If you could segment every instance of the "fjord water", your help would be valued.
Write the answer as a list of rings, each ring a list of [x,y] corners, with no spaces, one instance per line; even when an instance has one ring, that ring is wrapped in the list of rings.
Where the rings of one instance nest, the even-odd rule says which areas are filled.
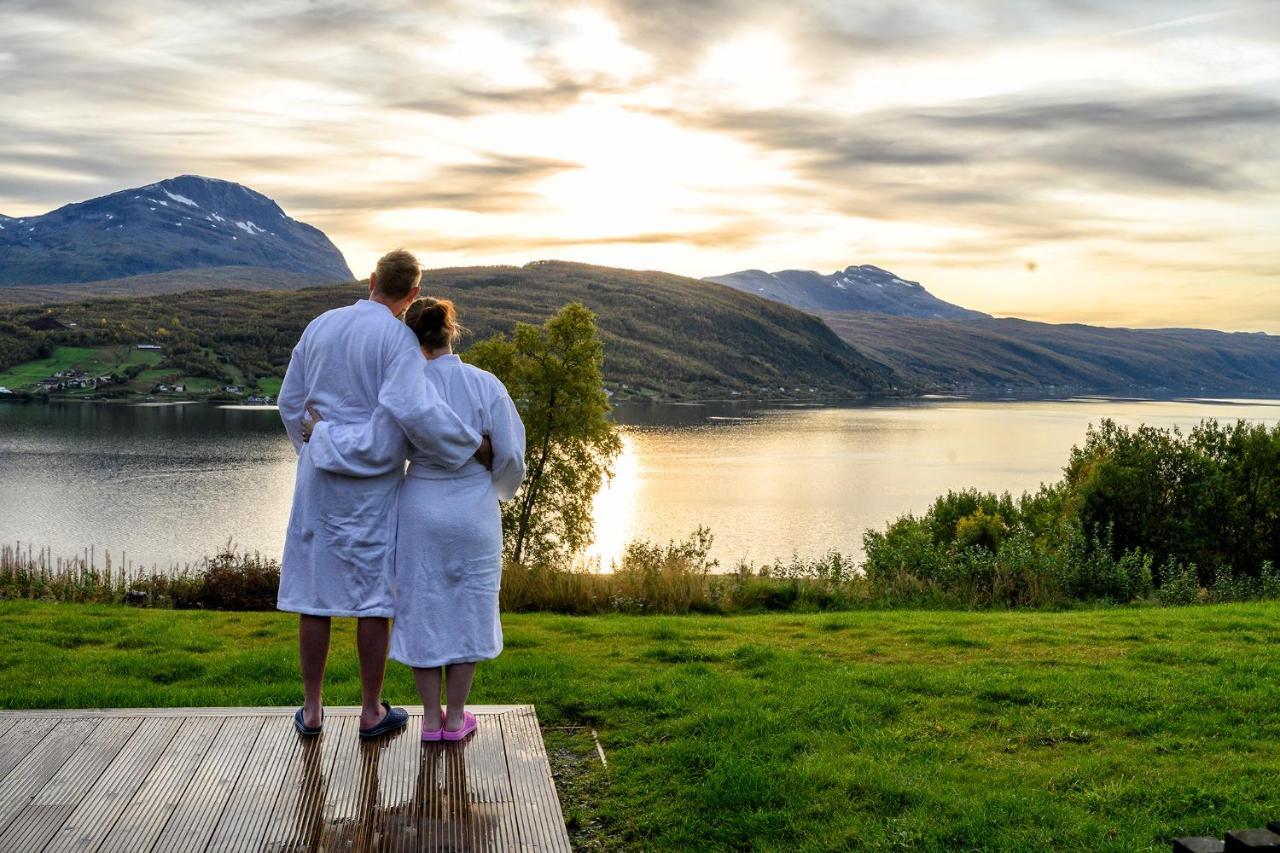
[[[1082,441],[1087,425],[1109,417],[1127,425],[1192,426],[1207,417],[1276,423],[1280,418],[1280,400],[1146,402],[1107,400],[1040,402],[921,401],[852,407],[781,408],[747,404],[623,405],[614,414],[624,431],[624,451],[612,483],[596,501],[597,541],[591,552],[607,566],[629,540],[682,538],[701,523],[716,535],[714,554],[727,569],[741,558],[758,563],[791,556],[814,557],[832,548],[860,557],[862,532],[909,511],[923,511],[939,493],[968,486],[1018,493],[1058,477],[1072,445]],[[295,458],[274,409],[176,405],[105,405],[52,403],[45,405],[0,404],[0,542],[51,546],[56,557],[77,554],[89,546],[160,567],[194,561],[232,539],[239,547],[279,557],[288,516]]]

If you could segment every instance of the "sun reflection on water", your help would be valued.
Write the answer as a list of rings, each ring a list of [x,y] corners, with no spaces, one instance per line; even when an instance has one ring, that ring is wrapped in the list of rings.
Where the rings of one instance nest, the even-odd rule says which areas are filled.
[[[624,430],[621,435],[622,451],[614,463],[614,476],[598,492],[593,502],[593,517],[595,528],[595,540],[586,551],[587,561],[598,561],[601,570],[610,571],[614,563],[620,559],[627,542],[633,535],[640,483],[640,462],[634,438]]]

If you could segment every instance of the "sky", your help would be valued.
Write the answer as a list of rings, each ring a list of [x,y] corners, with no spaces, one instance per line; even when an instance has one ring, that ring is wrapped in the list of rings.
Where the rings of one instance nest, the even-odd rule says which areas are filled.
[[[187,172],[236,181],[275,198],[290,215],[324,229],[361,277],[384,250],[405,245],[431,267],[564,259],[705,277],[749,268],[833,270],[875,263],[966,307],[1045,321],[1280,331],[1280,3],[1197,0],[786,0],[479,0],[428,2],[81,0],[0,0],[0,213],[18,217]]]

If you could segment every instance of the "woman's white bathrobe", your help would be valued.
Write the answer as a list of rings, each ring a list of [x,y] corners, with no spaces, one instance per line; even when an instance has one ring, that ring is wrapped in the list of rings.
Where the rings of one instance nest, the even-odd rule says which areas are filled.
[[[287,432],[299,454],[293,503],[282,560],[278,609],[318,616],[391,617],[398,499],[405,461],[412,441],[417,456],[444,470],[459,468],[471,458],[480,443],[480,434],[457,417],[425,379],[416,336],[381,304],[364,300],[327,312],[309,323],[295,348],[279,394],[279,409]],[[310,403],[329,424],[375,425],[342,449],[341,460],[325,442],[303,443],[300,425]]]
[[[395,564],[395,617],[390,657],[416,668],[493,659],[503,650],[498,598],[501,577],[502,537],[499,501],[512,498],[524,477],[525,431],[515,406],[502,383],[490,373],[464,363],[454,354],[423,363],[428,384],[470,429],[490,437],[494,454],[492,471],[473,460],[454,470],[442,464],[436,456],[412,450],[408,471],[399,498],[398,529]],[[364,427],[318,424],[311,443],[322,442],[330,455],[341,456],[372,443],[382,425],[373,423]]]

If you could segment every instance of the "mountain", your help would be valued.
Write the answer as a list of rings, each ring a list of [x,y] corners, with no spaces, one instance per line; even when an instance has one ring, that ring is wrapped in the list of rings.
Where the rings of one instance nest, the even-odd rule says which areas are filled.
[[[188,175],[62,207],[44,215],[19,218],[0,216],[0,286],[43,285],[98,281],[178,270],[221,267],[256,268],[291,272],[309,277],[312,282],[351,280],[353,276],[340,252],[320,230],[289,217],[274,201],[237,183]]]
[[[775,273],[749,270],[708,279],[819,315],[846,342],[870,358],[892,368],[905,383],[930,391],[984,395],[1061,396],[1075,394],[1199,395],[1280,393],[1280,337],[1190,329],[1134,329],[1041,323],[1012,318],[996,318],[939,300],[920,285],[875,266],[862,264],[826,276],[810,271],[788,270]]]
[[[865,312],[825,312],[820,315],[841,338],[867,355],[893,367],[900,375],[920,387],[945,392],[1039,396],[1063,396],[1073,394],[1130,394],[1148,396],[1199,396],[1280,393],[1280,337],[1257,333],[1234,333],[1197,329],[1137,329],[1096,327],[1078,324],[1049,324],[1013,318],[987,318],[944,320],[884,316]]]
[[[903,280],[887,270],[871,265],[859,265],[827,275],[807,270],[785,270],[773,273],[752,269],[705,279],[809,311],[863,311],[890,315],[929,318],[985,317],[990,316],[937,299],[917,282]]]
[[[455,300],[471,341],[511,330],[516,322],[541,323],[568,302],[579,301],[596,312],[605,351],[605,376],[619,396],[676,399],[724,399],[736,396],[801,399],[895,393],[901,385],[893,371],[845,343],[818,318],[789,307],[705,281],[657,272],[626,270],[546,260],[521,267],[501,266],[427,270],[423,280],[423,292]],[[164,342],[164,362],[146,375],[153,376],[172,366],[174,374],[270,385],[270,378],[282,376],[292,349],[307,322],[325,310],[351,303],[366,294],[365,286],[353,284],[271,293],[219,290],[186,293],[181,300],[163,296],[97,299],[48,307],[26,306],[0,311],[0,371],[31,358],[37,344],[88,347],[156,340]],[[37,336],[25,324],[51,312],[70,328]]]

